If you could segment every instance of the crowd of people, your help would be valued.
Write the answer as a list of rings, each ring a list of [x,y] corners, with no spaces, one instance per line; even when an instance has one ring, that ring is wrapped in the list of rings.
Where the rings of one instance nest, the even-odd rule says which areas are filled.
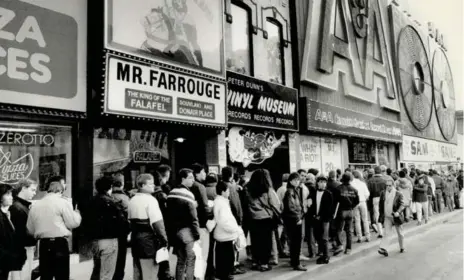
[[[232,167],[224,167],[220,174],[206,173],[206,167],[195,163],[191,168],[178,171],[179,185],[169,186],[171,167],[162,164],[154,174],[140,174],[136,179],[136,189],[125,190],[123,175],[119,173],[103,176],[95,182],[95,195],[79,212],[63,194],[67,185],[62,177],[52,177],[47,183],[47,196],[31,204],[38,184],[31,180],[22,180],[14,187],[0,183],[0,279],[31,279],[34,250],[39,240],[39,267],[33,271],[43,279],[69,279],[69,238],[73,229],[78,228],[79,236],[85,236],[89,242],[94,263],[91,279],[114,280],[124,279],[128,246],[133,259],[134,279],[188,280],[207,279],[232,280],[234,275],[246,273],[239,261],[239,254],[246,254],[251,264],[251,269],[263,272],[270,270],[282,260],[289,259],[291,267],[299,272],[307,270],[301,261],[317,257],[316,264],[329,264],[331,255],[350,254],[354,236],[357,243],[374,241],[373,234],[380,240],[378,253],[388,257],[388,238],[395,228],[401,253],[405,252],[402,224],[417,220],[418,226],[428,222],[433,214],[460,208],[459,196],[463,186],[463,173],[424,171],[416,169],[394,171],[383,166],[362,170],[330,171],[327,177],[315,169],[304,170],[282,175],[282,186],[273,186],[269,170],[256,169],[249,178],[235,174]],[[307,253],[303,252],[303,243],[307,243]]]

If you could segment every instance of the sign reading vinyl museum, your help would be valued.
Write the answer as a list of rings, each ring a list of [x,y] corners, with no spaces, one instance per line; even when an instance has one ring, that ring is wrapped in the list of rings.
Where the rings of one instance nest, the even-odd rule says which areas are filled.
[[[219,82],[177,73],[167,69],[125,59],[108,54],[107,61],[105,96],[105,112],[108,113],[183,122],[217,126],[226,126],[225,101],[225,85]]]
[[[230,123],[287,130],[298,130],[298,94],[296,89],[290,88],[245,76],[232,72],[227,72],[228,92],[227,96],[228,108],[228,122]]]

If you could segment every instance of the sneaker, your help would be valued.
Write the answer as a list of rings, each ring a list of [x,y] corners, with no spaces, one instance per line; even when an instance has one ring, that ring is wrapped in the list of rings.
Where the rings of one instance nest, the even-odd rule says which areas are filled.
[[[321,257],[317,259],[316,264],[328,264],[330,259],[327,257]]]
[[[269,262],[269,265],[276,266],[278,265],[278,261],[273,260]]]
[[[232,274],[233,275],[239,275],[244,274],[247,272],[241,269],[236,267],[233,271]]]
[[[303,267],[305,266],[300,265],[292,268],[294,269],[292,270],[299,271],[307,271],[307,268]]]
[[[259,271],[262,272],[264,272],[272,270],[272,267],[268,265],[262,265],[259,267]]]
[[[378,253],[385,256],[386,257],[388,257],[388,253],[387,250],[386,250],[382,248],[381,247],[378,251]]]
[[[379,238],[381,238],[379,239],[383,238],[383,235],[379,234],[378,237]]]
[[[309,261],[310,259],[303,255],[300,255],[299,259],[301,260],[299,261]]]
[[[401,250],[400,248],[400,253],[405,253],[405,249],[403,247]]]
[[[343,253],[343,246],[340,246],[334,251],[334,255],[337,255],[341,253],[342,251]]]

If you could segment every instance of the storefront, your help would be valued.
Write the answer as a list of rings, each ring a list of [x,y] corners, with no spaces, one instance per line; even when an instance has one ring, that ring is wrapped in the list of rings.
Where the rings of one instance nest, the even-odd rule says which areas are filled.
[[[238,173],[246,175],[258,168],[264,168],[269,170],[273,181],[276,186],[280,185],[282,174],[290,172],[289,137],[290,133],[298,131],[298,90],[277,84],[260,80],[233,72],[227,72],[228,90],[228,125],[227,136],[227,164],[236,168]]]
[[[87,97],[86,80],[87,24],[87,1],[70,0],[65,3],[59,0],[45,0],[43,1],[0,1],[0,16],[2,20],[0,36],[0,183],[11,184],[14,188],[21,179],[30,179],[38,182],[38,191],[33,201],[41,199],[46,193],[46,183],[50,177],[58,175],[63,176],[67,182],[64,194],[76,204],[79,200],[79,194],[86,182],[86,140],[80,128],[86,123]]]
[[[222,1],[216,0],[206,5],[190,2],[174,4],[163,1],[138,1],[135,6],[130,2],[107,0],[102,3],[95,3],[91,5],[105,15],[104,26],[104,44],[94,57],[104,57],[96,65],[103,66],[103,80],[101,74],[95,73],[95,85],[103,84],[101,94],[94,95],[94,119],[92,123],[93,141],[93,180],[106,174],[122,173],[125,178],[125,186],[129,189],[135,186],[135,179],[141,173],[154,173],[160,164],[168,164],[172,169],[172,184],[176,184],[176,174],[179,169],[189,167],[194,163],[208,164],[208,158],[217,157],[217,150],[209,144],[216,139],[219,132],[226,127],[226,93],[223,42],[223,12]],[[179,30],[173,30],[172,21]],[[177,17],[177,13],[183,13],[182,18]]]

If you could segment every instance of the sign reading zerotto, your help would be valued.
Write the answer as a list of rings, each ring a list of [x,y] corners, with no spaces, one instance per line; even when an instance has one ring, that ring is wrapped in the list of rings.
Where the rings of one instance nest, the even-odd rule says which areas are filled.
[[[406,161],[441,162],[453,162],[457,161],[457,157],[459,156],[457,152],[457,146],[449,143],[445,143],[426,139],[408,136],[404,135],[402,147],[403,151],[403,160]]]
[[[152,67],[146,64],[131,61],[108,55],[107,60],[107,78],[105,90],[105,112],[109,113],[192,123],[197,123],[222,126],[226,126],[226,110],[225,85],[221,83],[177,73],[163,68]]]

